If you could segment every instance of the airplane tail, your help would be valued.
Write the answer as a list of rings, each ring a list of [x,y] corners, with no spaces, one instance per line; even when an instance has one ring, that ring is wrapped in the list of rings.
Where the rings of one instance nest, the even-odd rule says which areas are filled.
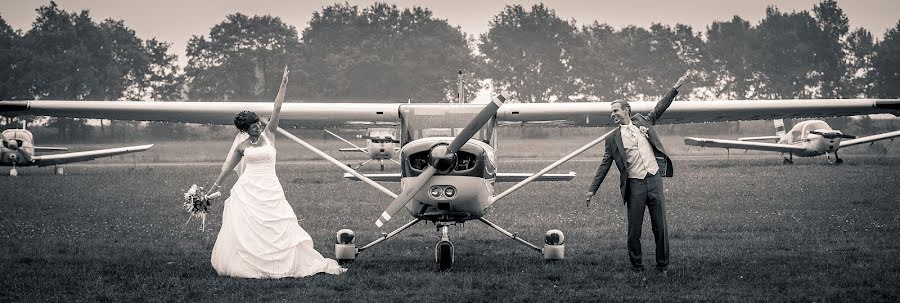
[[[775,119],[774,121],[773,119],[775,129],[776,131],[776,136],[781,137],[786,133],[783,119]]]
[[[744,137],[738,138],[738,141],[766,141],[773,140],[777,143],[783,136],[786,133],[783,119],[773,119],[775,130],[776,131],[774,136],[768,136],[748,137]]]

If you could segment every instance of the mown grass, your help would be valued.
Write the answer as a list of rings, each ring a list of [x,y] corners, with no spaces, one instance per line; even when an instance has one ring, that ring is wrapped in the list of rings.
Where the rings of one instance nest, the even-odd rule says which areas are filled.
[[[557,227],[566,233],[568,259],[546,265],[540,255],[475,221],[450,229],[456,249],[456,267],[449,273],[434,272],[433,248],[439,237],[433,225],[422,223],[363,253],[344,276],[319,275],[300,279],[259,280],[218,277],[208,261],[220,223],[221,204],[215,205],[206,230],[200,233],[194,221],[187,229],[179,195],[192,183],[209,183],[218,171],[217,165],[131,167],[79,167],[63,177],[46,170],[26,167],[19,178],[2,177],[4,191],[0,211],[0,301],[377,301],[628,301],[897,301],[900,287],[900,244],[896,240],[900,227],[898,169],[900,159],[856,160],[850,156],[846,165],[832,166],[809,160],[787,167],[772,159],[684,160],[676,161],[676,176],[665,180],[672,255],[669,277],[661,277],[652,271],[638,275],[627,270],[624,211],[615,182],[606,182],[590,208],[583,206],[582,195],[596,166],[595,160],[566,163],[560,171],[576,171],[580,177],[571,183],[534,183],[496,204],[487,219],[540,245],[543,232]],[[351,227],[362,245],[409,220],[400,215],[383,230],[375,228],[373,221],[390,199],[364,184],[342,180],[329,164],[281,164],[278,174],[302,226],[311,234],[320,253],[332,257],[335,230]],[[504,161],[499,168],[504,171],[536,171],[550,161]],[[645,258],[652,263],[654,253],[648,221],[644,225]],[[607,180],[618,180],[614,171]]]

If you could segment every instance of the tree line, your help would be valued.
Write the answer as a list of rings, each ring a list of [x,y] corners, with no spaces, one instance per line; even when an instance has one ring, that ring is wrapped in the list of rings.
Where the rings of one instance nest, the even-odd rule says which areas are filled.
[[[0,100],[62,99],[66,100],[271,101],[277,89],[282,66],[289,65],[292,71],[288,97],[318,102],[442,102],[456,98],[456,69],[464,70],[468,95],[487,86],[506,93],[517,102],[610,101],[617,99],[656,99],[685,71],[692,73],[690,99],[732,99],[900,97],[900,22],[877,40],[866,28],[850,29],[847,16],[834,0],[823,0],[807,11],[782,12],[775,6],[767,8],[765,17],[755,25],[738,16],[696,30],[685,24],[615,27],[598,21],[580,26],[575,20],[563,20],[548,5],[509,5],[490,19],[488,31],[475,38],[422,7],[403,9],[380,2],[364,8],[346,3],[330,5],[315,13],[302,31],[272,15],[249,16],[235,12],[213,26],[207,34],[192,36],[186,47],[187,65],[181,68],[166,42],[138,37],[122,20],[92,20],[89,11],[65,12],[54,2],[37,9],[38,15],[29,31],[14,31],[0,15],[0,71]],[[52,119],[62,136],[84,124],[74,119]]]

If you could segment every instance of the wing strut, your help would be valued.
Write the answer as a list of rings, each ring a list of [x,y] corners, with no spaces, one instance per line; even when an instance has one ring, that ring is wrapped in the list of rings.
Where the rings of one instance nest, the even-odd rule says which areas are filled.
[[[390,196],[396,199],[397,195],[391,191],[361,174],[325,153],[283,129],[279,127],[277,130],[279,133],[303,146],[323,158],[334,164],[340,168],[370,185]]]
[[[516,184],[500,194],[492,198],[492,204],[525,185],[531,182],[574,157],[582,153],[588,149],[603,141],[615,131],[618,127],[609,131],[603,135],[592,141],[546,167],[537,173]]]
[[[361,148],[358,146],[341,137],[334,133],[327,130],[328,129],[323,129],[325,132],[346,143],[350,145],[361,152],[369,152],[365,149]]]

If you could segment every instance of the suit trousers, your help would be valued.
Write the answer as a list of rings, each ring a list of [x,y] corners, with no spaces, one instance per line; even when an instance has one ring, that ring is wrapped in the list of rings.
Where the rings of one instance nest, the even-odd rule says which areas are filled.
[[[628,225],[627,238],[627,245],[630,262],[634,268],[643,268],[641,244],[640,240],[645,208],[649,209],[652,229],[654,235],[656,250],[655,249],[656,267],[665,268],[669,262],[669,246],[665,206],[665,200],[662,179],[659,174],[653,175],[648,174],[644,179],[635,179],[631,178],[627,179],[629,195],[627,203],[627,221]]]

